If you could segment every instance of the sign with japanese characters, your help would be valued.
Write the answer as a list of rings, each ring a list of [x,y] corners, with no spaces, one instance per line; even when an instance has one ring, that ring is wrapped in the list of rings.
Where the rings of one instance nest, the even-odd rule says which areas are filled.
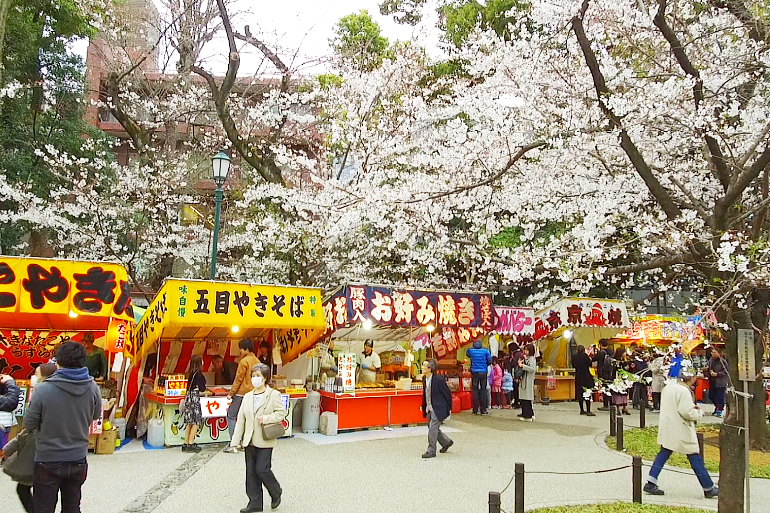
[[[498,333],[506,335],[534,335],[535,329],[535,312],[533,308],[517,307],[499,307],[495,306],[495,323],[494,328]]]
[[[679,316],[648,315],[644,317],[635,319],[631,324],[631,327],[623,332],[621,336],[627,338],[645,341],[650,340],[675,340],[683,342],[702,342],[705,338],[705,331],[700,317],[696,318],[686,318]]]
[[[376,326],[408,326],[421,327],[428,326],[454,328],[482,328],[491,329],[493,325],[493,310],[491,296],[484,294],[477,294],[457,292],[425,292],[416,290],[396,289],[358,285],[349,285],[324,302],[324,308],[327,330],[332,331],[342,327],[369,320]]]
[[[286,363],[314,344],[325,325],[320,289],[284,287],[222,282],[179,280],[172,279],[166,281],[135,329],[134,354],[141,358],[163,335],[164,328],[171,327],[226,328],[221,338],[240,337],[245,330],[258,328],[275,329],[282,352],[282,361]]]
[[[111,263],[20,258],[0,256],[0,317],[3,327],[35,328],[39,326],[22,326],[16,322],[25,319],[1,314],[35,314],[58,315],[71,319],[69,325],[79,316],[114,317],[133,322],[133,312],[128,277],[125,268],[118,264]]]
[[[621,301],[589,298],[564,298],[553,305],[537,312],[535,316],[534,335],[535,340],[543,338],[562,327],[574,327],[615,328],[619,329],[631,327],[625,303]]]
[[[227,397],[201,397],[200,399],[203,418],[207,418],[226,417],[227,411],[232,400]]]
[[[342,378],[342,383],[344,392],[355,392],[356,372],[356,353],[340,353],[338,356],[338,377]]]
[[[15,378],[28,379],[39,364],[47,363],[54,355],[55,347],[61,342],[68,339],[80,341],[85,333],[79,332],[36,330],[11,330],[1,329],[0,334],[0,374],[8,374]],[[97,345],[101,345],[106,332],[93,332]]]
[[[750,329],[738,329],[737,334],[738,360],[738,379],[742,381],[755,381],[757,376],[755,364],[754,339],[754,332]]]

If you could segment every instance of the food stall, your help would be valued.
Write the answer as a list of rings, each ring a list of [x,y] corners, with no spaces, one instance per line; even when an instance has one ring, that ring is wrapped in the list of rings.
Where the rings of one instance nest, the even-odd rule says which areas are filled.
[[[424,358],[436,358],[438,365],[437,373],[445,376],[452,391],[461,391],[462,366],[456,359],[458,349],[491,330],[493,319],[491,295],[452,291],[424,291],[381,286],[352,284],[340,288],[324,302],[328,338],[333,342],[339,370],[337,377],[342,389],[325,386],[321,392],[321,410],[337,413],[339,430],[413,424],[426,422],[421,412],[422,396],[421,383],[410,381],[415,372],[413,351],[418,353],[417,369]],[[388,365],[383,365],[374,383],[358,383],[356,375],[356,365],[364,350],[364,340],[373,340],[375,353],[393,353]],[[398,357],[398,353],[404,353],[403,362]]]
[[[114,356],[127,350],[134,321],[127,271],[117,263],[10,257],[0,255],[0,374],[9,374],[16,379],[22,391],[22,400],[15,415],[22,418],[30,396],[29,379],[38,365],[48,362],[54,356],[56,345],[68,339],[80,342],[87,333],[93,334],[95,345],[104,349],[110,365]],[[107,413],[117,403],[120,388],[116,380],[98,381]],[[97,420],[92,428],[92,434],[102,434],[102,422]]]
[[[204,375],[207,379],[207,395],[201,398],[204,423],[196,438],[196,443],[229,442],[226,418],[229,386],[215,385],[211,370],[214,356],[222,356],[226,362],[234,362],[238,354],[238,341],[250,337],[258,348],[262,341],[279,348],[282,362],[287,363],[312,346],[325,330],[320,289],[271,286],[225,282],[167,279],[136,328],[134,352],[143,369],[154,368],[154,376],[145,386],[143,397],[146,402],[145,418],[162,419],[165,445],[181,445],[184,441],[184,421],[178,407],[186,392],[186,372],[192,355],[202,355]],[[291,436],[293,409],[298,399],[306,398],[305,388],[290,388],[285,377],[274,375],[271,385],[280,391],[288,414],[284,421],[287,436]]]
[[[628,329],[611,339],[610,343],[625,346],[635,343],[641,348],[659,348],[666,352],[672,344],[680,344],[684,353],[689,355],[695,369],[699,371],[698,381],[695,389],[696,400],[701,401],[708,396],[708,379],[703,377],[700,373],[708,364],[706,353],[707,347],[711,346],[724,347],[724,338],[719,330],[709,328],[701,315],[685,316],[675,315],[647,315],[635,318]]]
[[[603,338],[611,338],[630,326],[626,305],[624,301],[590,298],[563,298],[552,305],[535,313],[534,338],[542,358],[535,381],[536,387],[541,396],[553,401],[575,400],[574,370],[571,359],[577,345],[583,345],[587,350]]]

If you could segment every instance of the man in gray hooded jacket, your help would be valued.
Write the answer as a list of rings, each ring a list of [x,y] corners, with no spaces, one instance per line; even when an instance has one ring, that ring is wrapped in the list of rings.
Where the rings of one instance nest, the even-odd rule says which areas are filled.
[[[25,428],[29,431],[38,431],[33,479],[33,494],[36,513],[54,513],[61,492],[61,513],[80,513],[81,488],[86,479],[89,429],[92,421],[101,417],[101,398],[99,389],[85,366],[86,350],[81,344],[70,340],[60,344],[56,352],[57,371],[36,388],[25,416]]]

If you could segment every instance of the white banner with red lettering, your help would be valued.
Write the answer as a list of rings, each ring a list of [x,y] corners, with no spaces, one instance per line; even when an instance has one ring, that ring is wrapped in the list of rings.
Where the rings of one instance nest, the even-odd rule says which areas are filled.
[[[623,328],[630,328],[630,322],[625,302],[616,300],[585,298],[565,298],[546,308],[535,313],[534,338],[536,341],[565,326],[574,327]]]
[[[534,335],[535,329],[535,311],[533,308],[519,307],[499,307],[495,306],[495,331],[504,335]]]

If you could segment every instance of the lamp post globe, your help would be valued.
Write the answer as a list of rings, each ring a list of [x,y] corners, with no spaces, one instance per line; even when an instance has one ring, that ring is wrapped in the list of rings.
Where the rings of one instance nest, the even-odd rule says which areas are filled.
[[[222,149],[217,154],[212,157],[212,175],[213,179],[216,184],[215,197],[215,211],[214,232],[212,238],[212,251],[210,269],[210,279],[214,281],[216,274],[216,267],[218,238],[220,223],[221,209],[221,205],[223,198],[223,192],[222,187],[227,178],[231,164],[231,159]]]

